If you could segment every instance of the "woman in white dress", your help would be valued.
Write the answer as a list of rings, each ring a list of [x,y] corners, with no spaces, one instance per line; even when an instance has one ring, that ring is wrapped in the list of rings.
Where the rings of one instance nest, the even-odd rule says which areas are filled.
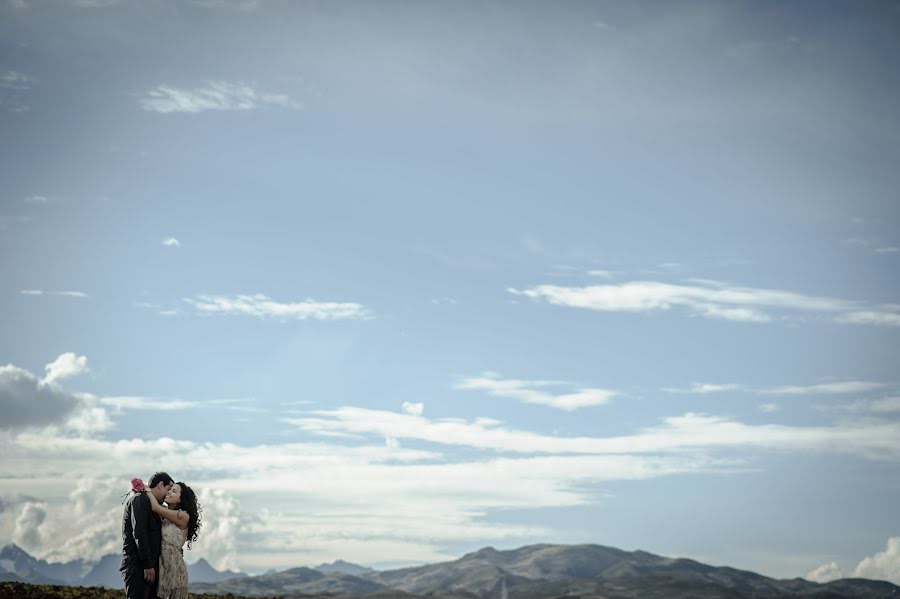
[[[188,579],[186,566],[183,557],[183,547],[186,542],[189,550],[196,539],[200,526],[200,506],[192,489],[182,482],[178,482],[169,490],[164,499],[166,505],[160,505],[149,492],[152,509],[163,518],[162,529],[162,541],[158,579],[158,589],[157,594],[160,599],[188,599]]]

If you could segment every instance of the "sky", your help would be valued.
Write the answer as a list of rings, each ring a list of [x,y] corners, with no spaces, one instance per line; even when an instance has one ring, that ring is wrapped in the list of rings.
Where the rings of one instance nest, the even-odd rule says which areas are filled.
[[[197,491],[204,509],[200,538],[185,558],[252,573],[343,559],[380,568],[449,560],[485,546],[507,549],[533,543],[593,543],[820,581],[854,575],[900,582],[900,170],[900,4],[885,2],[397,2],[237,0],[2,0],[0,12],[0,544],[15,543],[47,561],[95,560],[121,550],[121,500],[131,478],[165,470]]]

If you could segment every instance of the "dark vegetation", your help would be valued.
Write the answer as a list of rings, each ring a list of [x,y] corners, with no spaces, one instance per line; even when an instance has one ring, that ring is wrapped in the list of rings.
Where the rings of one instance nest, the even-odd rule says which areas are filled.
[[[0,582],[0,599],[125,599],[124,590],[115,590],[98,587],[78,587],[51,585],[30,584],[17,582]],[[189,598],[194,599],[246,599],[243,597],[229,594],[223,595],[217,595],[190,593]],[[273,597],[269,599],[284,599],[280,597]]]

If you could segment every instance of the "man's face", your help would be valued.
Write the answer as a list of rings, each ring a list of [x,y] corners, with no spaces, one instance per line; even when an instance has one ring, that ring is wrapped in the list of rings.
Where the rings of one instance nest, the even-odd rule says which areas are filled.
[[[160,504],[163,502],[165,497],[168,492],[173,486],[175,482],[171,482],[167,485],[163,484],[163,482],[159,482],[157,486],[151,489],[151,492]]]

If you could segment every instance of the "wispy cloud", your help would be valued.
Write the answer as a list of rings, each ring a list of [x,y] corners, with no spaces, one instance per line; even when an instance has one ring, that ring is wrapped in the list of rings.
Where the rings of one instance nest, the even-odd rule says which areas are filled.
[[[884,383],[865,381],[838,381],[809,385],[789,385],[757,390],[757,393],[769,395],[809,395],[832,394],[847,394],[862,393],[886,387]]]
[[[744,388],[742,385],[729,383],[727,384],[718,384],[693,382],[689,388],[662,387],[662,390],[670,393],[683,394],[707,394],[740,390]]]
[[[312,319],[319,320],[366,320],[374,317],[372,312],[360,303],[320,302],[309,299],[298,302],[278,302],[262,294],[229,296],[215,295],[198,295],[192,298],[184,298],[184,300],[202,314],[248,315],[260,318],[272,318],[302,320]]]
[[[570,287],[551,285],[541,285],[522,290],[509,288],[509,293],[560,306],[610,312],[655,312],[680,307],[697,316],[735,321],[760,323],[773,321],[773,316],[768,312],[786,310],[793,311],[838,313],[834,320],[839,323],[876,324],[900,326],[900,307],[893,305],[869,307],[862,302],[827,297],[807,295],[783,290],[732,286],[712,281],[695,280],[693,285],[681,285],[651,281],[639,281],[617,284]]]
[[[869,249],[875,253],[880,254],[888,254],[900,252],[900,247],[884,243],[876,238],[862,238],[854,237],[846,239],[847,244]]]
[[[14,70],[9,70],[0,75],[0,89],[11,90],[17,90],[21,91],[30,89],[35,80],[34,78]]]
[[[877,310],[861,310],[849,312],[837,316],[835,320],[840,323],[895,327],[900,326],[900,309],[894,304],[884,306]]]
[[[167,316],[173,316],[179,313],[177,307],[164,307],[163,305],[156,303],[144,301],[135,301],[132,305],[137,308],[150,310],[160,315]]]
[[[127,410],[146,411],[178,411],[192,409],[212,409],[255,413],[264,412],[264,409],[251,405],[256,400],[243,398],[233,399],[199,400],[188,400],[173,398],[154,397],[134,395],[123,395],[121,396],[104,396],[94,398],[102,405],[107,406],[119,411]]]
[[[35,82],[34,78],[18,71],[12,70],[8,70],[0,75],[0,107],[10,112],[25,112],[30,109],[29,105],[25,102],[26,93],[32,87]]]
[[[881,413],[900,413],[900,396],[895,397],[887,397],[875,399],[866,399],[858,400],[848,405],[845,409],[852,411],[859,411]]]
[[[442,297],[438,298],[434,298],[430,301],[434,304],[439,305],[445,304],[448,305],[454,305],[458,304],[458,301],[452,298],[448,297]]]
[[[75,0],[74,3],[75,6],[81,8],[103,8],[113,6],[119,4],[122,0]]]
[[[24,203],[35,204],[45,204],[49,202],[49,198],[45,196],[41,195],[32,195],[24,198]]]
[[[722,384],[694,382],[689,388],[663,387],[662,390],[670,393],[683,394],[708,394],[732,391],[737,391],[763,395],[826,395],[863,393],[887,387],[885,383],[870,381],[851,381],[834,381],[805,385],[784,385],[780,386],[755,388],[747,385],[734,383]]]
[[[99,402],[103,405],[119,410],[162,411],[169,411],[184,410],[201,406],[199,402],[176,399],[169,399],[139,396],[106,396],[99,398]]]
[[[166,237],[161,240],[161,245],[168,247],[180,247],[180,243],[179,240],[173,237]]]
[[[240,82],[210,81],[205,86],[187,89],[164,85],[160,85],[148,91],[138,99],[143,110],[165,114],[174,113],[196,113],[212,110],[239,111],[250,111],[273,107],[297,110],[302,109],[302,104],[285,94],[257,91],[252,84]]]
[[[310,416],[283,419],[288,423],[310,432],[340,432],[409,439],[495,451],[531,454],[622,454],[680,452],[687,450],[722,449],[741,447],[787,451],[813,451],[823,453],[846,453],[872,459],[900,460],[900,422],[886,421],[869,421],[831,426],[793,426],[772,424],[752,425],[717,416],[695,413],[663,418],[661,425],[643,429],[634,434],[615,437],[562,437],[506,428],[494,422],[488,423],[458,419],[444,419],[432,420],[418,416],[354,407],[344,407],[333,410],[312,411]]]
[[[83,292],[70,290],[68,291],[48,291],[37,289],[25,289],[20,291],[21,295],[32,296],[58,296],[80,298],[89,298],[89,295]]]
[[[563,410],[572,411],[580,408],[605,404],[619,393],[614,390],[595,388],[578,388],[571,392],[554,394],[543,390],[548,387],[571,386],[571,383],[556,381],[504,379],[497,373],[487,371],[476,377],[466,378],[454,386],[458,390],[480,390],[494,396],[515,399],[527,403],[544,405]]]

